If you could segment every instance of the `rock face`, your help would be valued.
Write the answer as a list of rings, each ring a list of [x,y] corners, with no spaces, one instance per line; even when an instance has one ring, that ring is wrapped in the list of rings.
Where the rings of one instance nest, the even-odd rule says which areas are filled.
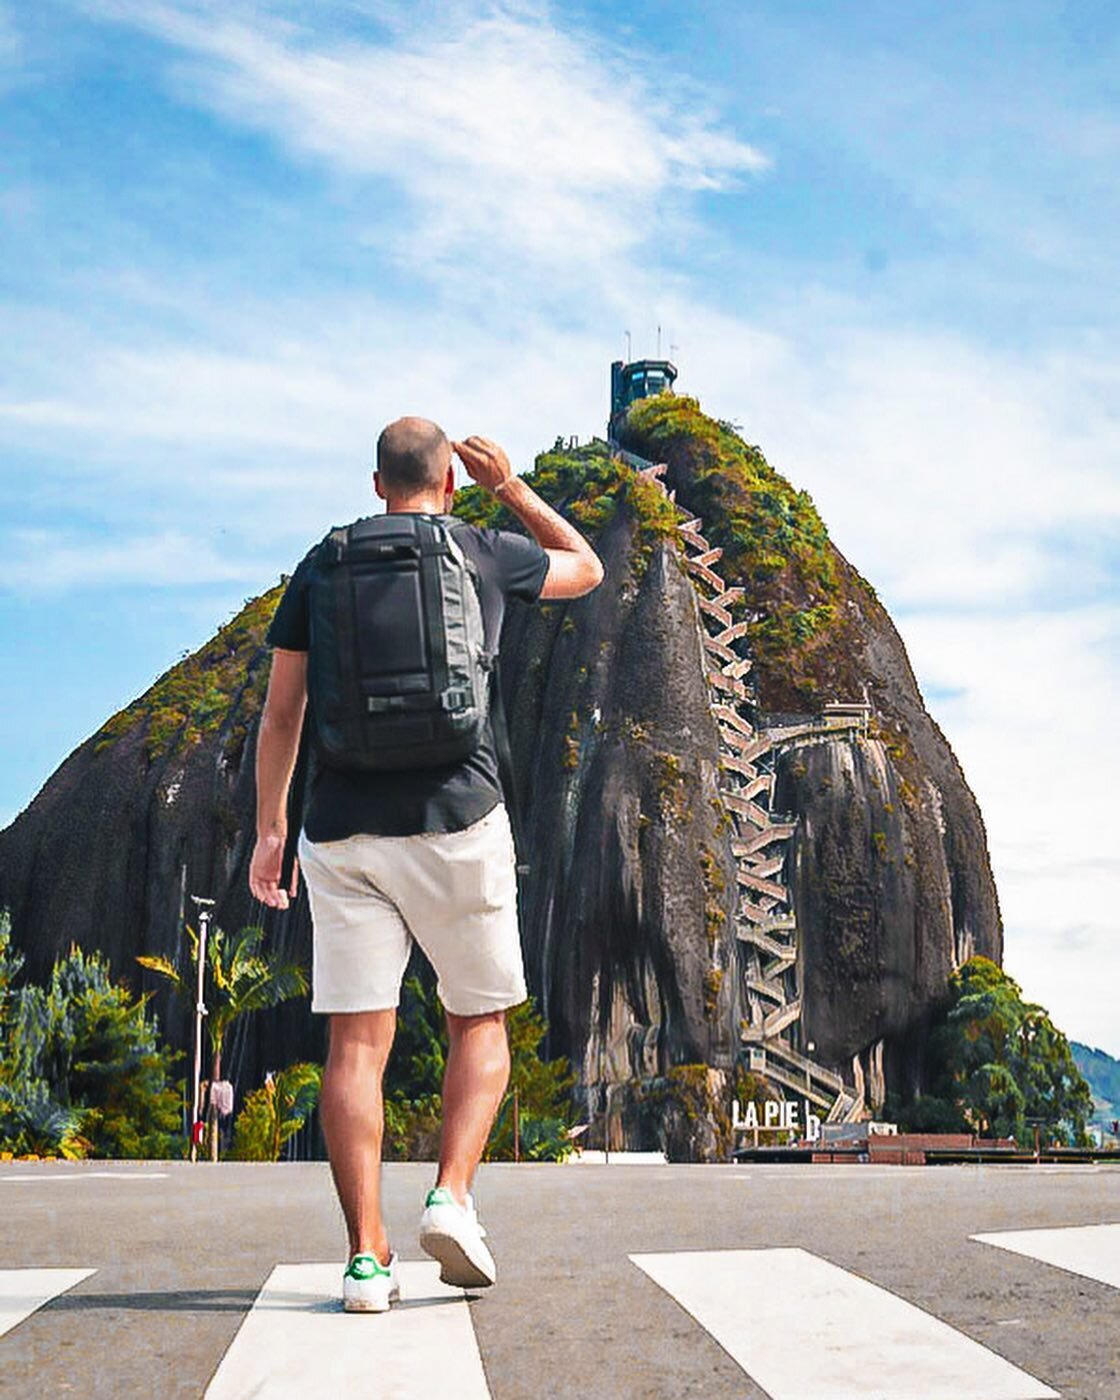
[[[70,942],[107,953],[115,974],[155,993],[153,1004],[168,1035],[178,1045],[190,1045],[190,1011],[173,1000],[161,980],[137,967],[135,956],[162,953],[181,965],[189,951],[183,919],[197,927],[193,894],[215,899],[215,924],[231,930],[262,919],[250,894],[246,877],[255,835],[255,737],[271,662],[263,636],[283,590],[282,584],[251,601],[200,650],[167,672],[144,694],[83,743],[59,767],[29,805],[0,836],[0,902],[10,908],[14,941],[25,952],[27,977],[38,981]],[[255,1019],[247,1034],[235,1032],[228,1071],[245,1093],[261,1082],[264,1071],[323,1051],[321,1032],[302,1005],[288,1004]],[[310,962],[310,936],[304,894],[297,909],[263,914],[273,946]]]
[[[668,543],[657,544],[639,581],[633,578],[629,521],[619,517],[598,541],[607,579],[595,592],[572,602],[516,610],[502,642],[510,673],[528,678],[511,698],[511,739],[523,784],[518,801],[524,812],[532,871],[526,883],[522,922],[531,981],[550,1021],[549,1054],[572,1054],[588,1084],[662,1074],[673,1064],[734,1054],[729,1019],[717,1020],[705,1010],[705,977],[711,961],[707,934],[713,900],[728,921],[732,864],[717,789],[715,725],[705,697],[694,591]],[[707,865],[719,871],[713,885]]]
[[[816,1043],[816,1059],[840,1064],[860,1052],[868,1085],[876,1073],[870,1047],[884,1041],[886,1085],[908,1095],[918,1092],[927,1009],[944,990],[950,972],[975,951],[997,960],[1002,947],[995,889],[985,863],[975,857],[985,850],[984,834],[975,802],[927,720],[917,731],[915,748],[928,750],[931,761],[924,796],[912,811],[901,799],[898,779],[882,739],[858,744],[827,742],[801,749],[780,763],[776,804],[799,815],[790,885],[802,937],[805,969],[803,1035]]]
[[[735,1069],[745,1008],[743,950],[735,932],[736,869],[728,813],[720,796],[719,738],[706,682],[698,597],[675,532],[676,511],[602,445],[541,455],[530,481],[593,538],[607,570],[600,588],[580,599],[508,607],[502,640],[503,675],[523,824],[522,928],[530,988],[551,1026],[543,1053],[573,1057],[589,1107],[600,1107],[599,1085],[622,1107],[612,1146],[658,1146],[649,1113],[626,1111],[640,1087],[685,1064]],[[798,817],[785,871],[797,918],[802,1040],[814,1041],[816,1059],[866,1083],[872,1108],[886,1085],[907,1094],[919,1088],[925,1017],[952,969],[973,951],[1001,961],[1002,934],[980,813],[944,737],[925,711],[899,636],[869,587],[833,547],[809,504],[727,429],[702,416],[695,401],[663,395],[631,410],[628,446],[670,466],[664,481],[724,547],[723,578],[744,587],[743,616],[752,619],[742,652],[754,656],[759,724],[815,714],[824,700],[869,698],[873,715],[865,737],[826,735],[776,753],[772,807]],[[172,1039],[187,1044],[187,1014],[133,962],[142,952],[184,957],[183,917],[194,923],[191,893],[216,899],[215,922],[228,929],[263,920],[275,947],[310,962],[310,921],[305,892],[290,911],[260,911],[246,885],[253,840],[255,737],[270,662],[263,636],[283,585],[255,598],[206,645],[75,750],[0,838],[0,895],[34,978],[72,941],[107,952],[117,973],[156,991],[156,1006]],[[324,1054],[324,1025],[301,1001],[249,1019],[226,1058],[240,1094],[256,1086],[266,1069]],[[474,487],[456,507],[466,518],[514,529],[515,519]]]
[[[705,520],[705,534],[724,551],[718,566],[725,582],[743,585],[744,654],[753,657],[751,718],[758,730],[779,733],[816,723],[828,702],[866,702],[870,711],[866,733],[804,735],[773,748],[771,808],[797,819],[783,874],[796,917],[801,1047],[812,1046],[812,1059],[840,1070],[872,1112],[881,1106],[887,1087],[909,1097],[921,1089],[924,1043],[931,1005],[943,992],[950,972],[975,953],[1002,962],[1002,926],[980,810],[947,741],[925,708],[901,639],[873,589],[830,542],[806,493],[794,490],[727,426],[700,415],[695,400],[662,394],[633,407],[623,439],[630,448],[667,464],[664,480],[676,499]]]

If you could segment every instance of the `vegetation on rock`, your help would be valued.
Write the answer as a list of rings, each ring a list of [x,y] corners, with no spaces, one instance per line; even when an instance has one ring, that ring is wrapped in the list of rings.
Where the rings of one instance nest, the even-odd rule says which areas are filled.
[[[706,539],[724,550],[717,570],[728,585],[743,585],[747,594],[731,611],[749,610],[751,618],[747,639],[765,708],[814,709],[834,691],[855,693],[848,634],[851,623],[844,603],[858,590],[866,607],[874,601],[873,591],[838,555],[808,491],[796,489],[769,464],[759,448],[746,443],[729,423],[704,415],[695,397],[665,392],[633,402],[619,435],[624,445],[644,457],[669,463],[678,501],[703,519]]]
[[[727,1161],[737,1143],[732,1126],[732,1101],[737,1099],[743,1112],[749,1101],[759,1105],[759,1121],[763,1120],[765,1103],[782,1097],[763,1077],[750,1073],[740,1063],[729,1073],[698,1062],[673,1065],[666,1073],[644,1082],[634,1080],[631,1084],[635,1104],[648,1113],[651,1109],[661,1147],[671,1162]],[[778,1144],[791,1140],[793,1132],[767,1133],[767,1143]]]
[[[668,541],[679,556],[678,513],[659,488],[617,457],[601,439],[577,448],[557,446],[536,456],[533,470],[524,474],[525,481],[556,510],[567,517],[593,542],[622,507],[628,512],[636,527],[631,561],[632,577],[640,579],[658,542]],[[474,484],[457,490],[454,503],[454,515],[476,525],[514,530],[524,529],[515,513],[483,486]]]
[[[224,748],[229,759],[236,761],[253,722],[262,710],[267,687],[269,653],[263,638],[285,588],[283,581],[261,595],[245,600],[244,606],[206,644],[161,675],[143,694],[110,718],[93,737],[96,752],[116,742],[140,722],[145,724],[144,747],[150,761],[184,752],[225,725]]]

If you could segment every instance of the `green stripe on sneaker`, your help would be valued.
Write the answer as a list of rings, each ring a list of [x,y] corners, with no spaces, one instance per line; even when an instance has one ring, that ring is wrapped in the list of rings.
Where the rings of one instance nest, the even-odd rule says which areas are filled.
[[[382,1265],[374,1254],[357,1254],[352,1259],[343,1277],[350,1277],[356,1279],[367,1279],[378,1275],[391,1276],[391,1270],[388,1266]]]
[[[442,1186],[438,1186],[429,1190],[425,1202],[425,1208],[434,1205],[457,1204],[449,1188]]]

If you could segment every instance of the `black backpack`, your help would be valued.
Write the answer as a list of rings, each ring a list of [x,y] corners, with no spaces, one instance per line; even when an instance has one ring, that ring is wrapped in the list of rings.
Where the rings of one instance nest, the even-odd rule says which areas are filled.
[[[453,537],[462,526],[430,514],[390,512],[332,529],[317,548],[308,583],[310,634],[307,686],[315,754],[320,763],[335,768],[383,771],[441,766],[462,759],[476,748],[487,718],[494,655],[486,649],[478,568]]]
[[[308,705],[289,793],[288,832],[280,886],[287,889],[308,788],[310,760],[333,767],[384,770],[438,766],[464,757],[477,746],[490,713],[505,799],[517,848],[522,849],[510,744],[502,701],[497,652],[486,650],[478,568],[453,537],[466,523],[432,516],[391,511],[330,530],[316,549],[309,581]],[[519,876],[530,867],[518,864]]]

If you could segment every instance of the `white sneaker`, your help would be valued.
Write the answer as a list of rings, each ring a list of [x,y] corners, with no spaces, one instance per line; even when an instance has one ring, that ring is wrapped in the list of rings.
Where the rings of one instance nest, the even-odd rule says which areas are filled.
[[[393,1250],[388,1265],[383,1265],[373,1253],[358,1253],[352,1257],[343,1277],[343,1309],[348,1312],[383,1312],[389,1310],[391,1301],[399,1300],[398,1255]]]
[[[487,1233],[478,1220],[472,1197],[468,1192],[466,1207],[459,1205],[448,1187],[437,1186],[428,1191],[419,1229],[419,1242],[424,1251],[441,1263],[440,1280],[454,1286],[473,1288],[487,1287],[495,1282],[496,1266],[489,1250],[481,1238]]]

